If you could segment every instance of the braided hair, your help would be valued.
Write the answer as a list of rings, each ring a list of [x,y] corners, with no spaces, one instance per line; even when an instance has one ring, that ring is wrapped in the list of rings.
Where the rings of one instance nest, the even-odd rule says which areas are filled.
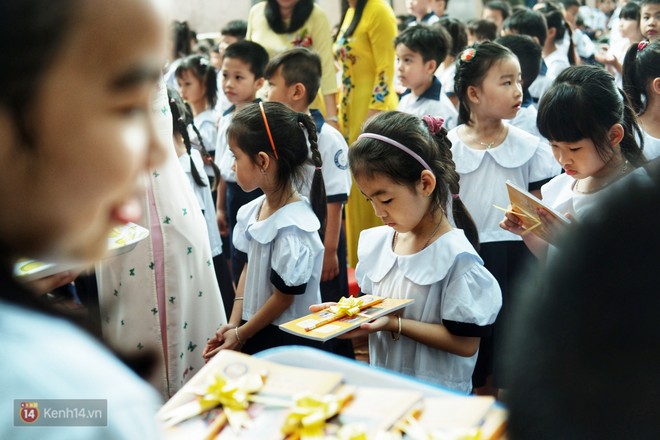
[[[173,120],[173,126],[174,134],[179,134],[182,138],[188,155],[190,159],[192,178],[198,186],[205,188],[206,184],[202,179],[197,168],[194,163],[191,155],[192,145],[189,134],[188,127],[191,127],[197,135],[200,144],[199,149],[202,158],[210,157],[203,143],[201,135],[198,130],[193,121],[192,112],[188,104],[185,103],[177,91],[169,87],[168,92],[169,104]],[[220,174],[218,166],[211,162],[213,168],[216,182],[218,181]]]
[[[262,103],[272,137],[277,153],[276,157],[264,125],[264,119],[259,104],[253,103],[246,106],[234,115],[227,132],[227,136],[232,145],[246,153],[256,164],[256,156],[262,152],[268,154],[277,164],[276,182],[280,191],[285,191],[292,185],[299,187],[304,178],[304,166],[309,164],[308,154],[311,149],[312,162],[315,168],[310,194],[312,208],[321,224],[320,234],[323,238],[327,208],[325,187],[321,170],[322,161],[318,146],[318,141],[316,127],[311,117],[307,114],[295,112],[280,102],[266,102]]]
[[[420,156],[429,166],[436,179],[437,183],[432,194],[431,213],[439,209],[445,216],[451,211],[456,226],[464,230],[466,237],[477,250],[479,243],[477,228],[466,207],[458,196],[460,188],[459,179],[451,153],[451,142],[447,137],[447,129],[429,117],[420,118],[414,115],[397,111],[379,113],[367,122],[363,129],[363,133],[372,133],[382,135],[402,144]],[[395,182],[413,188],[419,181],[422,172],[425,168],[409,154],[377,139],[362,138],[354,142],[349,150],[349,162],[352,174],[357,177],[362,176],[371,178],[379,174],[385,176]]]

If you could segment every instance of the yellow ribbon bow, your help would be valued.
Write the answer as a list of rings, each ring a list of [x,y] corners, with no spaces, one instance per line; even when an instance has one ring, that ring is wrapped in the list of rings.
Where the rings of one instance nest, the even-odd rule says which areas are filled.
[[[329,308],[332,313],[336,314],[340,314],[349,316],[353,316],[360,313],[360,307],[363,303],[363,299],[358,297],[342,297],[336,305]]]
[[[221,405],[229,423],[233,430],[238,430],[248,425],[249,419],[246,409],[248,408],[251,394],[255,393],[261,389],[264,383],[262,377],[257,374],[246,374],[234,380],[229,380],[223,375],[217,374],[212,383],[209,384],[204,394],[200,397],[199,404],[203,412]]]
[[[302,394],[295,399],[294,405],[286,419],[282,428],[282,433],[288,436],[292,435],[299,436],[301,440],[315,440],[324,438],[324,430],[327,420],[338,414],[341,409],[352,396],[353,388],[348,387],[336,395],[329,394],[321,396],[308,393]]]

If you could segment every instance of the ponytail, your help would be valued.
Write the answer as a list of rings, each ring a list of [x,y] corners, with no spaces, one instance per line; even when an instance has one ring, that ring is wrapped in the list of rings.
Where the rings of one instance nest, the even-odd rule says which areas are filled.
[[[211,192],[216,190],[221,177],[221,174],[219,168],[206,148],[204,144],[202,136],[198,129],[194,123],[194,120],[191,119],[189,124],[193,130],[196,134],[199,141],[199,150],[205,164],[209,163],[213,171],[214,179],[214,183],[211,188]],[[195,182],[197,182],[196,174],[198,175],[196,168],[193,172],[193,177],[195,178]],[[189,103],[185,105],[189,110]],[[190,151],[187,145],[186,147],[190,155]],[[199,186],[205,186],[204,184]]]
[[[624,128],[624,135],[620,143],[621,153],[628,162],[635,167],[638,167],[645,164],[647,161],[643,153],[644,143],[644,136],[642,131],[637,122],[637,118],[629,99],[624,90],[618,89],[624,104],[622,125]],[[639,144],[637,141],[639,138]]]
[[[460,178],[455,166],[450,148],[451,148],[451,142],[447,137],[447,130],[443,127],[433,133],[434,130],[429,127],[430,133],[438,149],[439,155],[435,163],[445,181],[448,187],[450,196],[449,200],[440,201],[447,208],[451,205],[453,219],[456,227],[463,230],[468,240],[477,251],[479,250],[479,239],[477,227],[467,208],[459,197],[460,186],[459,182]],[[441,184],[442,180],[438,179],[438,184]],[[444,209],[445,215],[448,209]],[[428,126],[428,121],[425,120]]]
[[[327,213],[327,202],[324,182],[322,172],[322,159],[318,147],[318,142],[316,126],[311,117],[303,113],[297,113],[297,121],[307,132],[312,158],[312,162],[315,168],[310,193],[310,202],[313,210],[320,222],[321,226],[319,232],[322,240],[324,238],[325,230],[325,225]]]
[[[564,23],[569,36],[569,46],[567,55],[568,55],[569,64],[572,66],[578,64],[578,58],[576,55],[576,48],[573,39],[573,30],[571,24],[564,20]]]
[[[176,128],[180,135],[182,136],[185,147],[190,160],[191,173],[196,184],[201,187],[205,187],[206,185],[203,181],[195,164],[192,158],[191,153],[192,148],[190,139],[185,123],[183,121],[178,124],[176,124]],[[195,129],[196,133],[198,131]]]
[[[206,67],[207,67],[204,79],[205,88],[206,92],[206,100],[209,108],[214,109],[217,103],[218,83],[218,74],[214,66],[209,63]],[[207,58],[203,58],[204,61],[208,62]]]
[[[622,74],[623,84],[623,88],[631,103],[632,107],[636,114],[640,114],[643,112],[644,108],[642,97],[646,93],[644,81],[640,81],[637,68],[638,44],[632,44],[627,51],[623,63],[623,70]]]

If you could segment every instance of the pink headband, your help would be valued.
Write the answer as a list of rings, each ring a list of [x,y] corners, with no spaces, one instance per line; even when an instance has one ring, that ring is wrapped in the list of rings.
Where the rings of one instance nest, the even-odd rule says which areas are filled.
[[[433,172],[427,163],[416,153],[409,148],[398,142],[388,137],[372,133],[364,133],[358,136],[358,140],[364,138],[370,138],[382,141],[391,145],[405,152],[412,157],[417,161],[426,169],[431,172]]]

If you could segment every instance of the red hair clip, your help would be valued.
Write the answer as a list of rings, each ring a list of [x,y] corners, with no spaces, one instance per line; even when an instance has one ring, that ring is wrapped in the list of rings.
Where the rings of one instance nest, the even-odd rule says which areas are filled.
[[[639,52],[641,51],[649,45],[649,41],[647,40],[642,40],[644,41],[640,41],[637,46],[637,51]]]
[[[466,62],[471,61],[469,60],[473,59],[476,54],[476,50],[473,48],[467,48],[461,53],[460,57],[461,61]]]

